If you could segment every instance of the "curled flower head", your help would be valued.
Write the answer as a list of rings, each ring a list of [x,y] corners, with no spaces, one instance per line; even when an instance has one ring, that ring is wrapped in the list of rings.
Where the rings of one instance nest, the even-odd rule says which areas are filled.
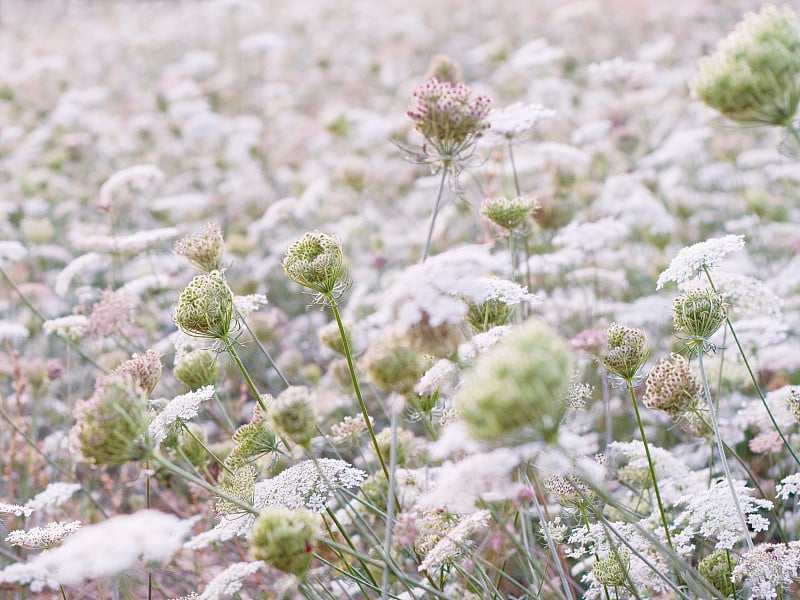
[[[691,340],[705,342],[713,335],[726,320],[728,313],[728,306],[722,294],[707,288],[700,288],[681,294],[675,298],[673,305],[673,319],[676,330],[685,335]]]
[[[607,341],[601,353],[602,363],[608,371],[626,380],[631,380],[645,363],[649,354],[648,341],[644,330],[631,328],[617,323],[611,323],[606,332]]]
[[[216,223],[209,223],[202,228],[201,233],[188,235],[175,242],[173,249],[176,254],[185,258],[201,270],[207,272],[221,269],[224,243],[221,227]]]
[[[534,211],[538,208],[538,204],[535,199],[531,198],[517,197],[512,199],[508,199],[504,197],[486,198],[483,202],[480,210],[481,214],[499,226],[510,231],[515,229],[522,225],[531,214]]]
[[[390,340],[372,344],[363,357],[361,362],[370,380],[376,385],[384,389],[400,393],[407,393],[411,391],[428,368],[429,363],[422,354],[396,340]]]
[[[472,145],[481,132],[490,127],[487,118],[492,100],[485,96],[472,97],[472,90],[462,82],[454,84],[448,81],[441,81],[433,77],[415,89],[412,94],[412,106],[406,113],[415,122],[415,128],[436,151],[441,159],[451,161],[455,159]]]
[[[174,318],[176,325],[187,335],[217,339],[224,339],[229,335],[233,313],[233,294],[221,271],[213,271],[207,274],[196,275],[180,296]]]
[[[147,399],[143,389],[129,376],[111,374],[97,379],[94,392],[90,398],[79,402],[76,406],[74,413],[76,423],[72,431],[72,436],[75,446],[86,460],[95,466],[117,466],[129,461],[143,458],[146,453],[144,439],[148,424],[148,418],[145,410]]]
[[[283,258],[283,266],[287,277],[296,283],[312,290],[324,296],[335,294],[346,284],[346,273],[343,263],[343,256],[341,244],[336,238],[327,234],[316,232],[308,232],[291,244]]]
[[[672,416],[676,416],[691,410],[696,407],[702,392],[701,385],[690,368],[689,362],[685,357],[673,353],[653,368],[647,378],[647,388],[643,398],[644,404],[649,408],[663,411]]]
[[[267,565],[300,577],[304,576],[311,566],[317,538],[321,533],[321,520],[319,516],[308,509],[302,508],[291,509],[278,506],[269,506],[262,511],[250,533],[250,555],[257,560],[263,560]]]
[[[290,441],[307,448],[312,438],[316,433],[316,420],[312,404],[312,390],[305,386],[290,386],[278,395],[270,407],[270,419],[274,428],[286,436]]]
[[[717,550],[712,553],[701,560],[698,565],[698,571],[719,591],[726,597],[734,593],[735,587],[732,581],[732,567],[736,565],[737,558],[734,554],[721,550]]]
[[[716,52],[700,61],[697,75],[691,85],[695,96],[730,119],[741,123],[786,126],[790,125],[800,100],[800,22],[791,8],[767,5],[757,14],[749,13],[730,35],[719,43]]]
[[[186,385],[192,390],[196,390],[202,387],[215,384],[219,375],[219,366],[215,353],[207,349],[197,349],[185,354],[182,361],[175,366],[174,370],[174,374],[177,380]]]
[[[628,573],[630,566],[630,558],[628,554],[621,551],[608,553],[610,554],[603,559],[597,560],[593,566],[592,573],[599,584],[609,587],[617,587],[626,585],[629,577]]]

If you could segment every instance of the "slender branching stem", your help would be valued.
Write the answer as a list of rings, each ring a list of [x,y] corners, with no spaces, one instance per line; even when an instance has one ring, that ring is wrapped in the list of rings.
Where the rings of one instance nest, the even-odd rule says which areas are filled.
[[[710,393],[704,366],[703,352],[700,348],[698,355],[700,372],[708,407],[717,447],[724,474],[729,486],[735,508],[740,519],[743,533],[749,549],[753,551],[754,545],[749,533],[746,519],[740,505],[727,459],[713,402]]]
[[[431,215],[429,229],[422,257],[419,263],[423,263],[427,258],[429,253],[431,241],[438,212],[446,181],[446,179],[450,166],[449,162],[445,161],[441,169],[442,172],[437,196]]]
[[[669,527],[662,501],[654,466],[645,432],[641,418],[635,393],[632,383],[630,379],[625,380],[632,401],[638,426],[644,447],[650,473],[663,527],[664,527],[666,540],[671,549],[673,547]]]
[[[244,377],[249,388],[259,405],[265,412],[268,412],[266,405],[250,375],[235,349],[232,339],[228,335],[222,339],[229,354],[234,361]]]
[[[243,315],[239,313],[240,320],[241,322],[250,334],[256,345],[259,350],[267,360],[271,367],[287,387],[291,386],[289,381],[270,354],[259,339]]]

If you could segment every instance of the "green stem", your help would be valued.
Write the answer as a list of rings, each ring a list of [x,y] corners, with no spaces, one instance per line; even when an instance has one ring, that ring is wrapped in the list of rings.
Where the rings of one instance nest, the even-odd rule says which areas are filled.
[[[231,476],[234,472],[200,439],[191,430],[183,420],[179,418],[178,421],[184,430],[195,442],[201,446],[206,453]]]
[[[512,172],[515,189],[517,196],[521,196],[521,189],[519,181],[514,157],[513,148],[513,143],[511,139],[509,139],[508,144],[509,155],[510,161],[512,168]]]
[[[376,454],[387,481],[390,481],[390,473],[380,450],[367,408],[361,393],[352,359],[352,354],[347,337],[335,298],[329,294],[328,300],[338,326],[343,345],[343,348],[349,369],[354,390],[369,434]]]
[[[423,263],[427,258],[429,251],[433,232],[445,184],[446,178],[449,168],[449,163],[445,162],[442,167],[442,175],[435,204],[431,214],[429,230],[422,257],[419,263]]]
[[[67,597],[66,592],[63,586],[64,585],[59,584],[59,589],[63,600],[67,600]]]
[[[239,312],[240,319],[256,344],[259,350],[267,360],[272,368],[284,383],[288,387],[292,386],[270,354],[258,338],[254,331],[252,329],[243,315]]]
[[[145,484],[145,498],[146,508],[150,510],[152,503],[151,492],[150,469],[150,461],[146,459],[145,466],[146,471]],[[148,564],[147,571],[147,578],[148,600],[152,600],[153,584],[153,574],[152,569]]]
[[[246,381],[251,392],[262,409],[267,413],[268,411],[267,407],[249,373],[240,358],[234,347],[233,342],[229,336],[227,336],[221,341],[223,341],[229,354],[238,367]]]
[[[735,508],[740,519],[744,534],[749,550],[754,550],[754,545],[750,535],[746,520],[741,508],[728,463],[724,447],[713,402],[711,398],[704,366],[703,355],[702,348],[698,353],[700,371],[704,389],[704,393],[708,404],[710,416],[718,451],[724,474],[730,490]]]
[[[670,548],[674,550],[672,543],[667,520],[660,493],[654,467],[647,440],[640,414],[633,386],[630,379],[625,379],[633,405],[638,426],[642,440],[648,464],[662,523],[665,532],[666,540]]]
[[[777,423],[771,410],[766,402],[766,398],[754,374],[750,364],[735,331],[733,324],[729,317],[726,317],[726,322],[739,351],[754,387],[769,417],[772,424],[778,433],[783,443],[799,467],[800,465],[800,460],[784,435],[781,429]],[[713,291],[717,291],[711,278],[710,273],[707,267],[703,265],[703,269]]]

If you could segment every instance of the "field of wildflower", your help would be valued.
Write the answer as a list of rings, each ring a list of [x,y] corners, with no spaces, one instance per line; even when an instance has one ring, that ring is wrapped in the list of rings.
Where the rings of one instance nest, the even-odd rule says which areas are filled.
[[[270,0],[142,1],[4,0],[0,13],[0,598],[110,599],[507,600],[789,600],[800,595],[800,128],[800,18],[794,7],[741,0],[559,0],[459,1]]]

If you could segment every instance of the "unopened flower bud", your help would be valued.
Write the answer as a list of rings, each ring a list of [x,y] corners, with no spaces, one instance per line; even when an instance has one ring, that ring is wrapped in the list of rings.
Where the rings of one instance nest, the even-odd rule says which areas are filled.
[[[595,578],[600,585],[611,587],[626,586],[628,579],[628,572],[630,565],[630,559],[628,555],[619,550],[609,554],[606,558],[596,561],[592,569]]]
[[[322,344],[338,354],[345,356],[345,351],[344,344],[338,326],[336,322],[330,322],[320,330],[319,334],[320,340]],[[348,346],[352,351],[353,345],[351,334],[348,327],[345,325],[345,334],[347,338]]]
[[[194,423],[189,423],[187,426],[192,434],[182,429],[179,436],[178,444],[179,454],[187,460],[192,465],[198,468],[202,468],[206,463],[208,459],[207,449],[203,447],[207,442],[207,436],[205,430],[200,426]]]
[[[284,435],[291,441],[303,447],[308,447],[311,440],[316,433],[316,422],[312,402],[312,390],[304,386],[290,386],[278,395],[270,406],[270,420],[272,425],[276,430]]]
[[[174,318],[176,325],[187,335],[217,339],[225,339],[229,334],[233,312],[233,294],[224,277],[220,271],[213,271],[207,274],[196,275],[180,296]]]
[[[197,349],[184,355],[183,360],[176,365],[173,372],[177,380],[187,386],[192,390],[196,390],[207,385],[212,385],[216,383],[219,375],[219,365],[215,353],[207,349]]]
[[[346,274],[343,264],[343,257],[341,245],[338,240],[327,234],[316,232],[308,232],[291,244],[283,258],[283,266],[287,277],[296,283],[324,295],[334,294],[346,281]]]
[[[399,393],[406,393],[411,392],[428,367],[428,362],[423,355],[395,340],[390,340],[385,342],[378,342],[369,347],[362,359],[362,365],[370,380],[381,388]]]
[[[250,547],[250,555],[257,560],[262,560],[270,566],[302,578],[311,566],[318,537],[321,533],[320,517],[306,508],[291,509],[280,506],[271,506],[264,509],[257,519],[249,535]]]
[[[621,377],[626,380],[631,380],[645,363],[649,353],[647,337],[643,330],[631,328],[617,323],[611,323],[606,332],[607,342],[601,353],[602,363],[608,371]]]
[[[176,242],[173,249],[176,254],[184,257],[204,272],[209,272],[221,269],[224,244],[221,227],[215,223],[209,223],[204,226],[199,234],[188,235]]]
[[[511,199],[503,197],[491,198],[487,198],[483,201],[480,211],[482,215],[504,229],[511,231],[517,228],[525,222],[528,218],[538,207],[536,200],[532,198],[524,198],[519,196]]]
[[[717,550],[700,561],[698,567],[698,571],[722,594],[727,597],[735,592],[735,587],[732,581],[732,569],[736,564],[737,561],[736,556],[723,550]]]

